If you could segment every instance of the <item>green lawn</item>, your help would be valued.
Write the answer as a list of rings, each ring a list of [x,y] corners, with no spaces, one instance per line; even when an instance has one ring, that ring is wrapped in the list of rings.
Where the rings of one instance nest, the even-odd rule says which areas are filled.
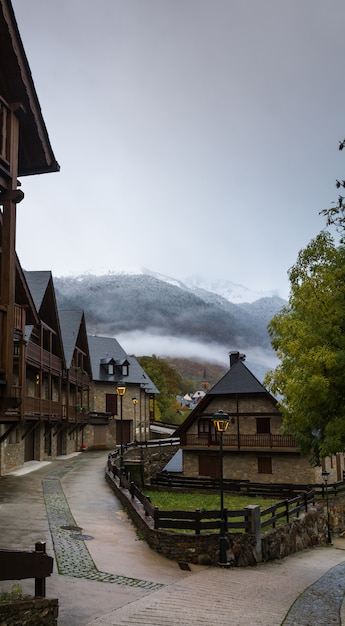
[[[198,492],[182,493],[175,491],[160,491],[145,489],[144,491],[145,495],[150,497],[152,504],[163,510],[178,510],[193,511],[197,509],[204,510],[215,510],[220,509],[220,495],[215,493],[204,493]],[[224,493],[224,507],[230,510],[235,510],[242,509],[248,505],[260,505],[262,510],[279,501],[277,499]]]
[[[151,489],[144,489],[145,495],[150,497],[153,506],[157,506],[160,510],[165,511],[175,510],[184,511],[194,511],[199,508],[201,511],[212,510],[220,510],[220,494],[199,492],[183,493],[175,491],[158,491]],[[276,499],[224,493],[224,507],[231,511],[243,510],[248,505],[259,505],[262,510],[280,501]],[[228,520],[232,522],[243,521],[243,516],[236,516]],[[179,530],[176,532],[193,532],[189,530]],[[234,532],[244,532],[243,529],[234,530]],[[211,530],[207,532],[220,532]],[[267,517],[272,517],[269,513]],[[266,519],[266,515],[262,519]]]

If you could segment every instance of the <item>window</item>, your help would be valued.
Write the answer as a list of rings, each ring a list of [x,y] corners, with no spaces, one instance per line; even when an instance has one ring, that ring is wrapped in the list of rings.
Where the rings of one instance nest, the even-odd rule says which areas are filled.
[[[122,376],[128,376],[128,364],[124,364],[123,366],[122,364]]]
[[[108,373],[109,375],[113,375],[114,373],[114,367],[113,363],[109,363],[108,366]]]
[[[256,418],[256,422],[257,434],[270,434],[270,418]]]
[[[272,474],[272,458],[270,457],[258,457],[258,473],[261,474]]]
[[[198,434],[207,433],[210,431],[210,419],[204,418],[200,418],[198,422]]]
[[[112,415],[117,415],[118,411],[117,410],[117,394],[105,394],[106,396],[106,412],[110,413]]]

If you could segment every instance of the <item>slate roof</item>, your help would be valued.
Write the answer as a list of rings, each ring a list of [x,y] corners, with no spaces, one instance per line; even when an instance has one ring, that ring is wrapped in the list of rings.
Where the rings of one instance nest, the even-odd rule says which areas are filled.
[[[240,394],[263,393],[267,394],[267,391],[260,382],[244,364],[242,360],[239,360],[234,363],[225,375],[208,391],[208,395]]]
[[[83,310],[70,310],[72,311],[59,310],[59,318],[66,365],[67,369],[70,369],[71,364],[81,324],[83,320]]]
[[[49,281],[52,277],[51,271],[29,271],[23,270],[25,278],[31,293],[37,311],[39,311],[45,294],[46,292]]]
[[[135,357],[127,354],[115,338],[92,336],[88,335],[88,340],[91,360],[92,376],[94,381],[111,382],[115,384],[122,380],[129,384],[139,384],[147,393],[158,394],[159,391],[150,378],[145,372]],[[101,366],[101,362],[106,363],[112,360],[119,364],[127,359],[128,365],[128,376],[122,376],[120,371],[114,368],[114,374],[108,374],[106,368]]]

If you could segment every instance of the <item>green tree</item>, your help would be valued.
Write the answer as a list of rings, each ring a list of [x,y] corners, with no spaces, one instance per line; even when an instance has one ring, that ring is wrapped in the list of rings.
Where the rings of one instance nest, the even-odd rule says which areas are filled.
[[[268,373],[265,382],[270,390],[277,396],[284,420],[284,431],[294,434],[303,453],[312,453],[312,463],[318,464],[321,457],[345,450],[345,245],[336,246],[329,232],[321,232],[304,250],[300,251],[296,264],[288,271],[291,287],[288,305],[270,321],[269,329],[272,345],[280,361],[276,370]]]
[[[156,398],[156,402],[158,409],[158,414],[161,421],[173,423],[178,423],[180,416],[178,412],[176,401],[176,396],[181,394],[185,386],[184,380],[180,374],[163,359],[154,356],[146,356],[138,357],[138,361],[148,375],[154,383],[160,392]]]

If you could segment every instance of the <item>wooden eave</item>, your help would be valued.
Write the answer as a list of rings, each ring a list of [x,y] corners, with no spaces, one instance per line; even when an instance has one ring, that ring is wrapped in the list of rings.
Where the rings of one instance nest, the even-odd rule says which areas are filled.
[[[44,121],[28,62],[21,39],[14,13],[10,0],[0,0],[0,96],[11,106],[18,107],[20,122],[19,167],[18,176],[25,176],[59,171],[60,168],[55,158]]]
[[[35,325],[39,324],[39,317],[29,289],[26,281],[25,276],[21,267],[18,257],[16,257],[16,275],[15,282],[16,304],[23,306],[26,306],[26,324],[31,325]]]

